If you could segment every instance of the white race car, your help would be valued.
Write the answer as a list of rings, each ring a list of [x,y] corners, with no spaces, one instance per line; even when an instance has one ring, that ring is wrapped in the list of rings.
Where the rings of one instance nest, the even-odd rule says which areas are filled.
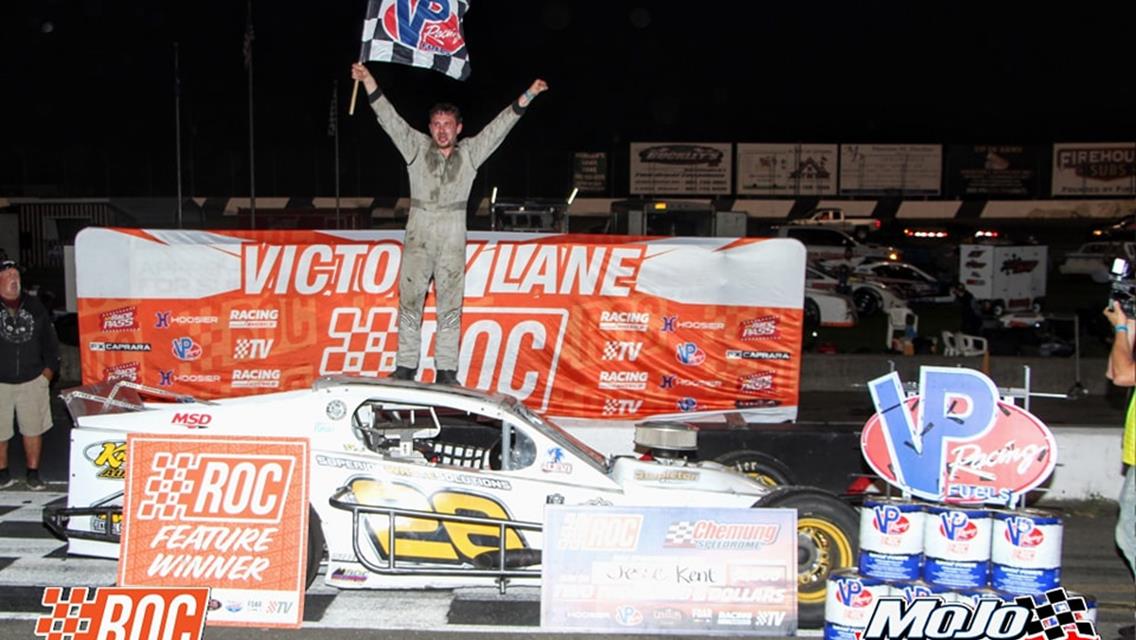
[[[308,585],[316,578],[326,548],[325,583],[342,588],[417,588],[532,581],[540,578],[543,510],[546,504],[797,508],[798,514],[799,613],[801,625],[819,624],[823,618],[826,579],[831,571],[854,565],[857,559],[858,518],[855,511],[832,494],[809,487],[770,487],[719,463],[689,461],[673,455],[675,450],[690,449],[696,432],[681,424],[640,425],[635,441],[649,448],[655,459],[603,456],[513,398],[460,388],[383,379],[338,377],[319,379],[311,389],[213,401],[143,402],[142,394],[163,392],[127,382],[103,383],[63,394],[73,418],[68,507],[45,509],[45,523],[69,542],[69,553],[116,558],[121,527],[126,434],[268,435],[309,438],[311,455]]]

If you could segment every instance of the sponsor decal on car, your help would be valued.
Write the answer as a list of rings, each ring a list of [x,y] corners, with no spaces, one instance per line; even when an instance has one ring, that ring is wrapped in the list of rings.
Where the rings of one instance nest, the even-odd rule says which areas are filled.
[[[780,406],[780,401],[775,399],[761,398],[755,399],[741,399],[735,400],[735,407],[739,409],[771,408],[772,407]]]
[[[213,418],[210,414],[202,413],[176,412],[171,419],[171,424],[181,426],[192,429],[205,429],[212,422]]]
[[[100,331],[105,332],[132,331],[140,328],[137,316],[137,306],[130,306],[99,313],[100,327]]]
[[[541,466],[541,470],[546,473],[560,473],[567,474],[572,472],[573,466],[571,463],[565,461],[565,454],[562,448],[558,447],[551,447],[546,451],[547,459]]]
[[[84,451],[84,455],[98,470],[96,474],[98,478],[121,480],[125,477],[126,445],[125,441],[104,441],[89,445]]]
[[[685,397],[676,402],[679,411],[688,412],[695,411],[698,407],[698,403],[696,399],[692,397]]]

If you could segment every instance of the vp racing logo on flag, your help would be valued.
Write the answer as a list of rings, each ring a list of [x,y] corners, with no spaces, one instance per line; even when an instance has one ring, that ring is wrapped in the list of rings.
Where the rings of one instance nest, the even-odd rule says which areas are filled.
[[[879,599],[863,632],[857,634],[859,640],[943,640],[963,638],[987,638],[991,640],[1034,640],[1099,639],[1095,625],[1085,617],[1088,607],[1083,597],[1069,595],[1064,588],[1056,588],[1034,597],[1020,595],[1012,603],[993,598],[978,599],[973,606],[963,603],[947,603],[937,597],[918,597],[908,602],[902,597],[884,597]]]
[[[51,613],[38,617],[34,631],[35,635],[46,640],[98,640],[114,638],[175,638],[181,640],[199,640],[202,636],[210,589],[205,587],[99,587],[91,594],[89,589],[84,587],[71,588],[67,594],[59,587],[46,587],[40,603],[49,608]]]

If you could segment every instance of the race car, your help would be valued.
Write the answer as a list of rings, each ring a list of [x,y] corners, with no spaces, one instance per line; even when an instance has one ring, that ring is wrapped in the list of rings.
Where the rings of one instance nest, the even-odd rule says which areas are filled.
[[[771,487],[720,463],[683,459],[676,451],[693,449],[691,441],[667,446],[696,432],[674,424],[640,424],[635,439],[650,455],[606,457],[510,396],[455,387],[376,378],[325,377],[308,389],[212,401],[177,396],[177,402],[145,402],[145,394],[170,394],[127,381],[107,382],[63,393],[73,419],[68,506],[44,509],[45,523],[68,542],[68,553],[109,558],[119,555],[126,433],[273,436],[307,438],[310,444],[308,586],[316,579],[326,549],[325,583],[340,588],[442,588],[539,580],[544,505],[763,507],[794,508],[798,511],[798,599],[801,625],[822,623],[827,575],[854,564],[858,553],[858,519],[855,510],[830,493],[807,487]]]

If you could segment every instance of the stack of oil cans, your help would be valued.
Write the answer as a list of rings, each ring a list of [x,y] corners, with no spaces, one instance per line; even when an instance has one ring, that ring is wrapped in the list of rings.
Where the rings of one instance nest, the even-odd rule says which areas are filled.
[[[1060,585],[1062,533],[1062,520],[1053,514],[1033,509],[997,510],[975,507],[930,504],[896,499],[866,499],[861,510],[859,568],[836,572],[830,577],[827,591],[825,640],[849,640],[866,626],[876,598],[897,595],[910,601],[916,597],[937,596],[948,602],[968,603],[983,598],[1010,600],[1019,595],[1039,595]]]

